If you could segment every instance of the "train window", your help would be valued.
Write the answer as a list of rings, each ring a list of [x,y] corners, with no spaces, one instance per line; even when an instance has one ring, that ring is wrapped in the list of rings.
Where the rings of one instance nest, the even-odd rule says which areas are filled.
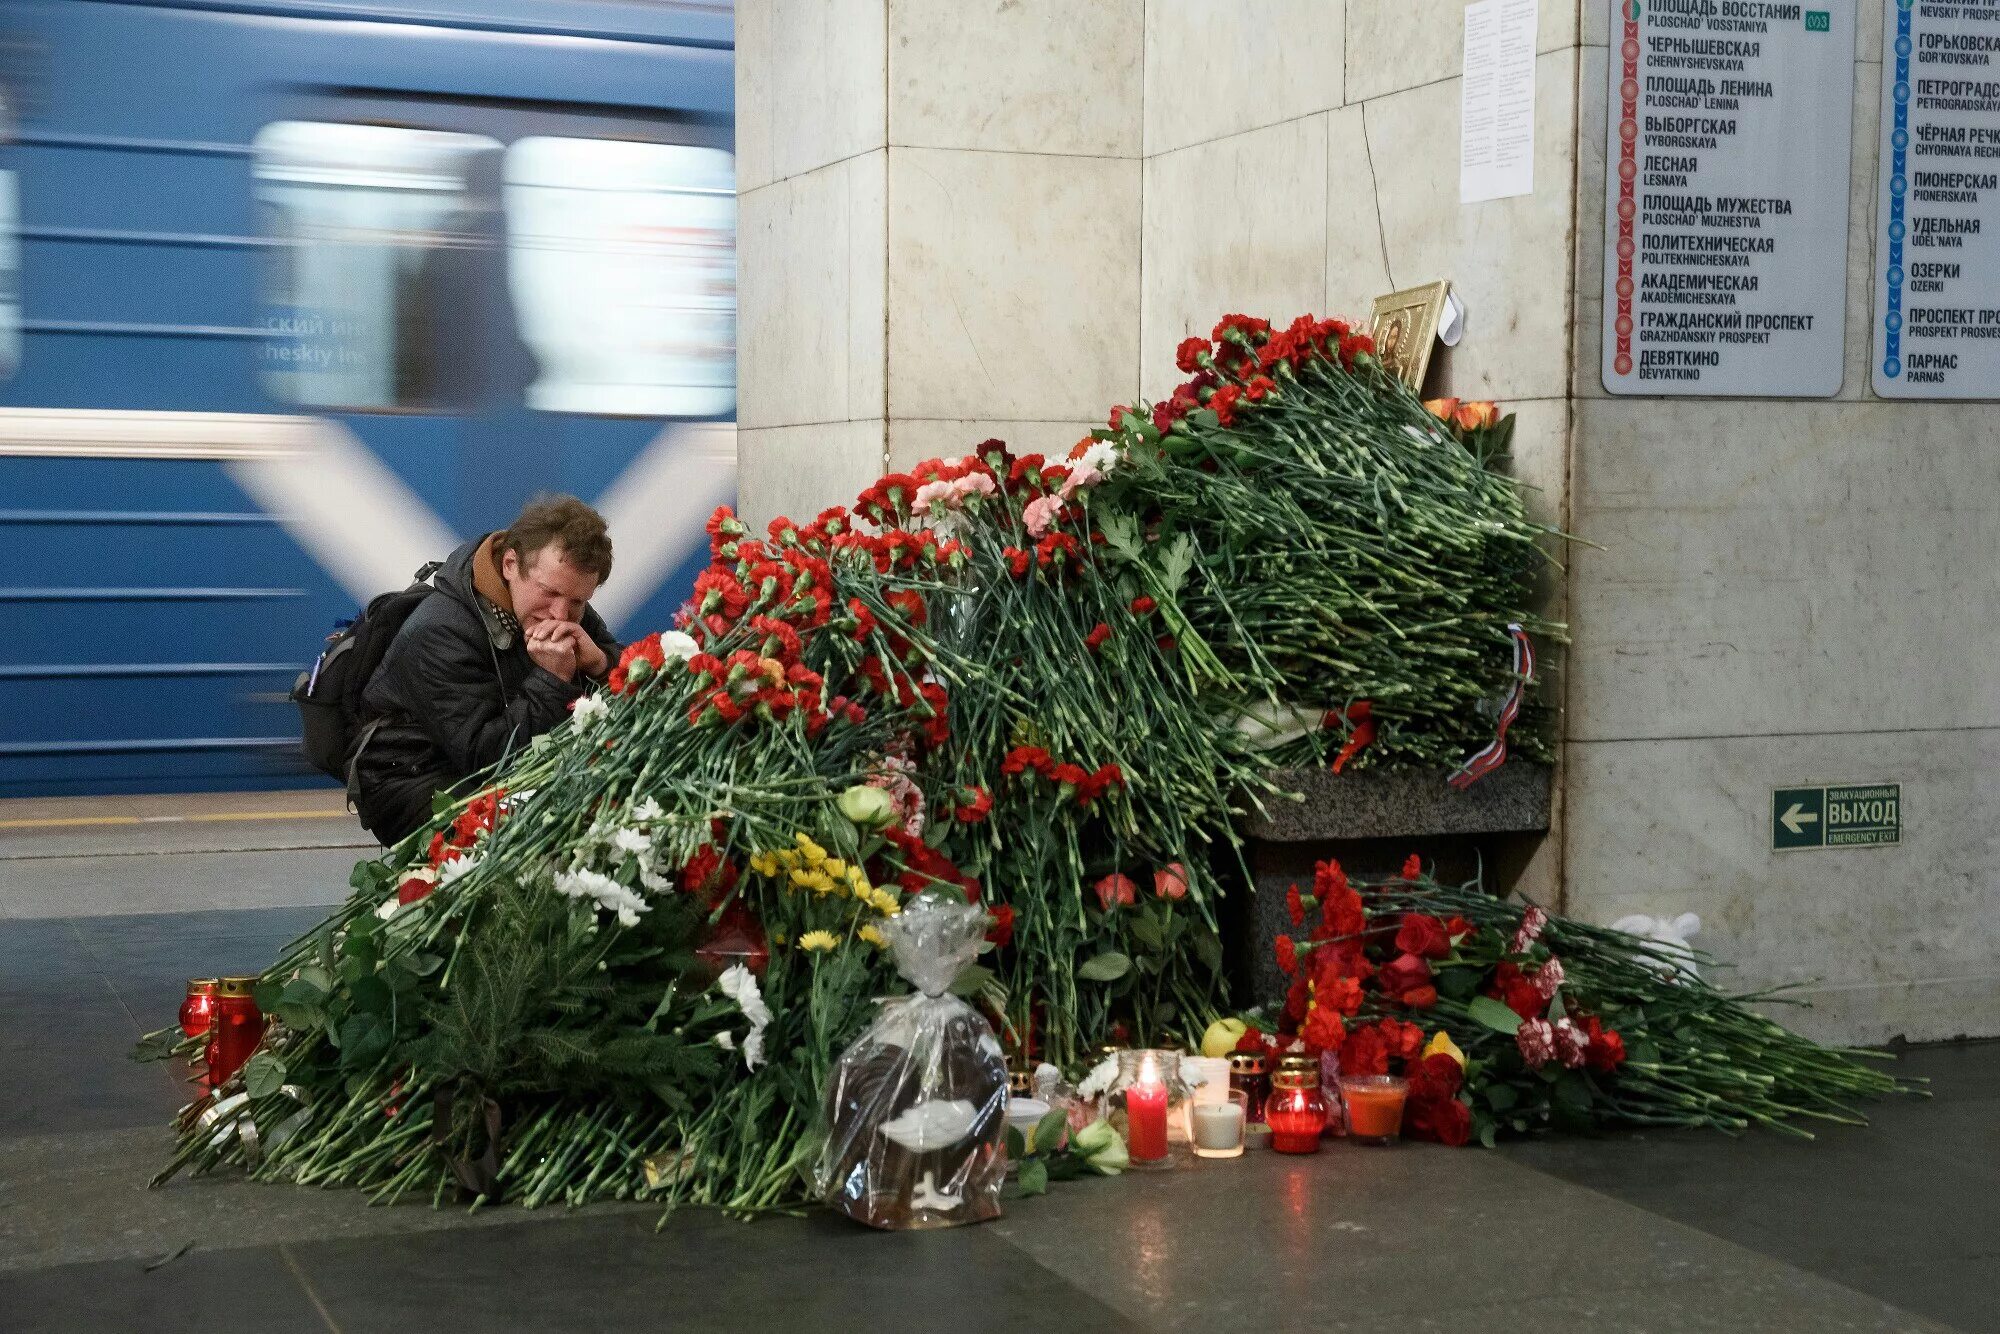
[[[531,136],[511,145],[505,159],[503,197],[507,217],[509,286],[522,338],[540,368],[527,393],[528,406],[545,411],[632,416],[718,416],[733,411],[735,395],[735,208],[733,158],[724,150],[642,142]]]
[[[484,136],[377,125],[290,121],[270,124],[255,138],[253,164],[256,205],[268,240],[260,363],[267,388],[281,402],[355,409],[442,409],[463,406],[474,397],[473,368],[463,353],[477,309],[482,251],[490,228],[473,185],[476,164],[500,145]]]
[[[0,170],[0,379],[9,378],[19,366],[21,351],[21,304],[16,175],[10,171]]]

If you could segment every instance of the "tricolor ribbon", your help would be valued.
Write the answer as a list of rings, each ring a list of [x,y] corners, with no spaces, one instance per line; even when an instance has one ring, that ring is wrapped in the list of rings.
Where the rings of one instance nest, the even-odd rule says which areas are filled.
[[[1503,764],[1507,758],[1506,736],[1508,729],[1518,716],[1526,687],[1533,679],[1535,660],[1529,636],[1518,623],[1510,623],[1508,629],[1513,641],[1513,673],[1516,679],[1506,696],[1499,713],[1495,739],[1465,762],[1446,780],[1451,788],[1463,790]]]

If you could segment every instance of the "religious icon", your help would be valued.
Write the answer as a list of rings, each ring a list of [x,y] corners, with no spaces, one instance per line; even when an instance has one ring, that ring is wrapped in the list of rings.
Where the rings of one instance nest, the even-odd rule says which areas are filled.
[[[1450,281],[1443,280],[1376,298],[1371,329],[1378,359],[1413,391],[1421,394],[1437,332],[1449,297]]]

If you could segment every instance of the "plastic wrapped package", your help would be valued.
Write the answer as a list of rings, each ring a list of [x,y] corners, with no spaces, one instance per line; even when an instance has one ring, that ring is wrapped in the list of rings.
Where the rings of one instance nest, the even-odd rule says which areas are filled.
[[[872,1227],[897,1230],[954,1226],[998,1217],[1006,1164],[1004,1144],[1007,1074],[1003,1052],[986,1019],[948,990],[961,969],[975,958],[988,923],[984,909],[933,895],[921,895],[884,925],[899,972],[917,988],[914,994],[885,1001],[873,1023],[844,1051],[829,1079],[824,1108],[827,1135],[815,1181],[828,1205]]]

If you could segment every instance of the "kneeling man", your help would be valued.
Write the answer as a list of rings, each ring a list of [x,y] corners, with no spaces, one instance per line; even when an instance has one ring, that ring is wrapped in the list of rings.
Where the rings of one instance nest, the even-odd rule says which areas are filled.
[[[388,847],[429,821],[433,793],[454,787],[557,725],[587,686],[604,678],[621,650],[588,601],[611,572],[612,548],[602,516],[573,496],[536,499],[506,528],[458,547],[433,576],[434,591],[408,617],[363,693],[362,727],[354,769],[358,785],[356,803],[363,824]]]

